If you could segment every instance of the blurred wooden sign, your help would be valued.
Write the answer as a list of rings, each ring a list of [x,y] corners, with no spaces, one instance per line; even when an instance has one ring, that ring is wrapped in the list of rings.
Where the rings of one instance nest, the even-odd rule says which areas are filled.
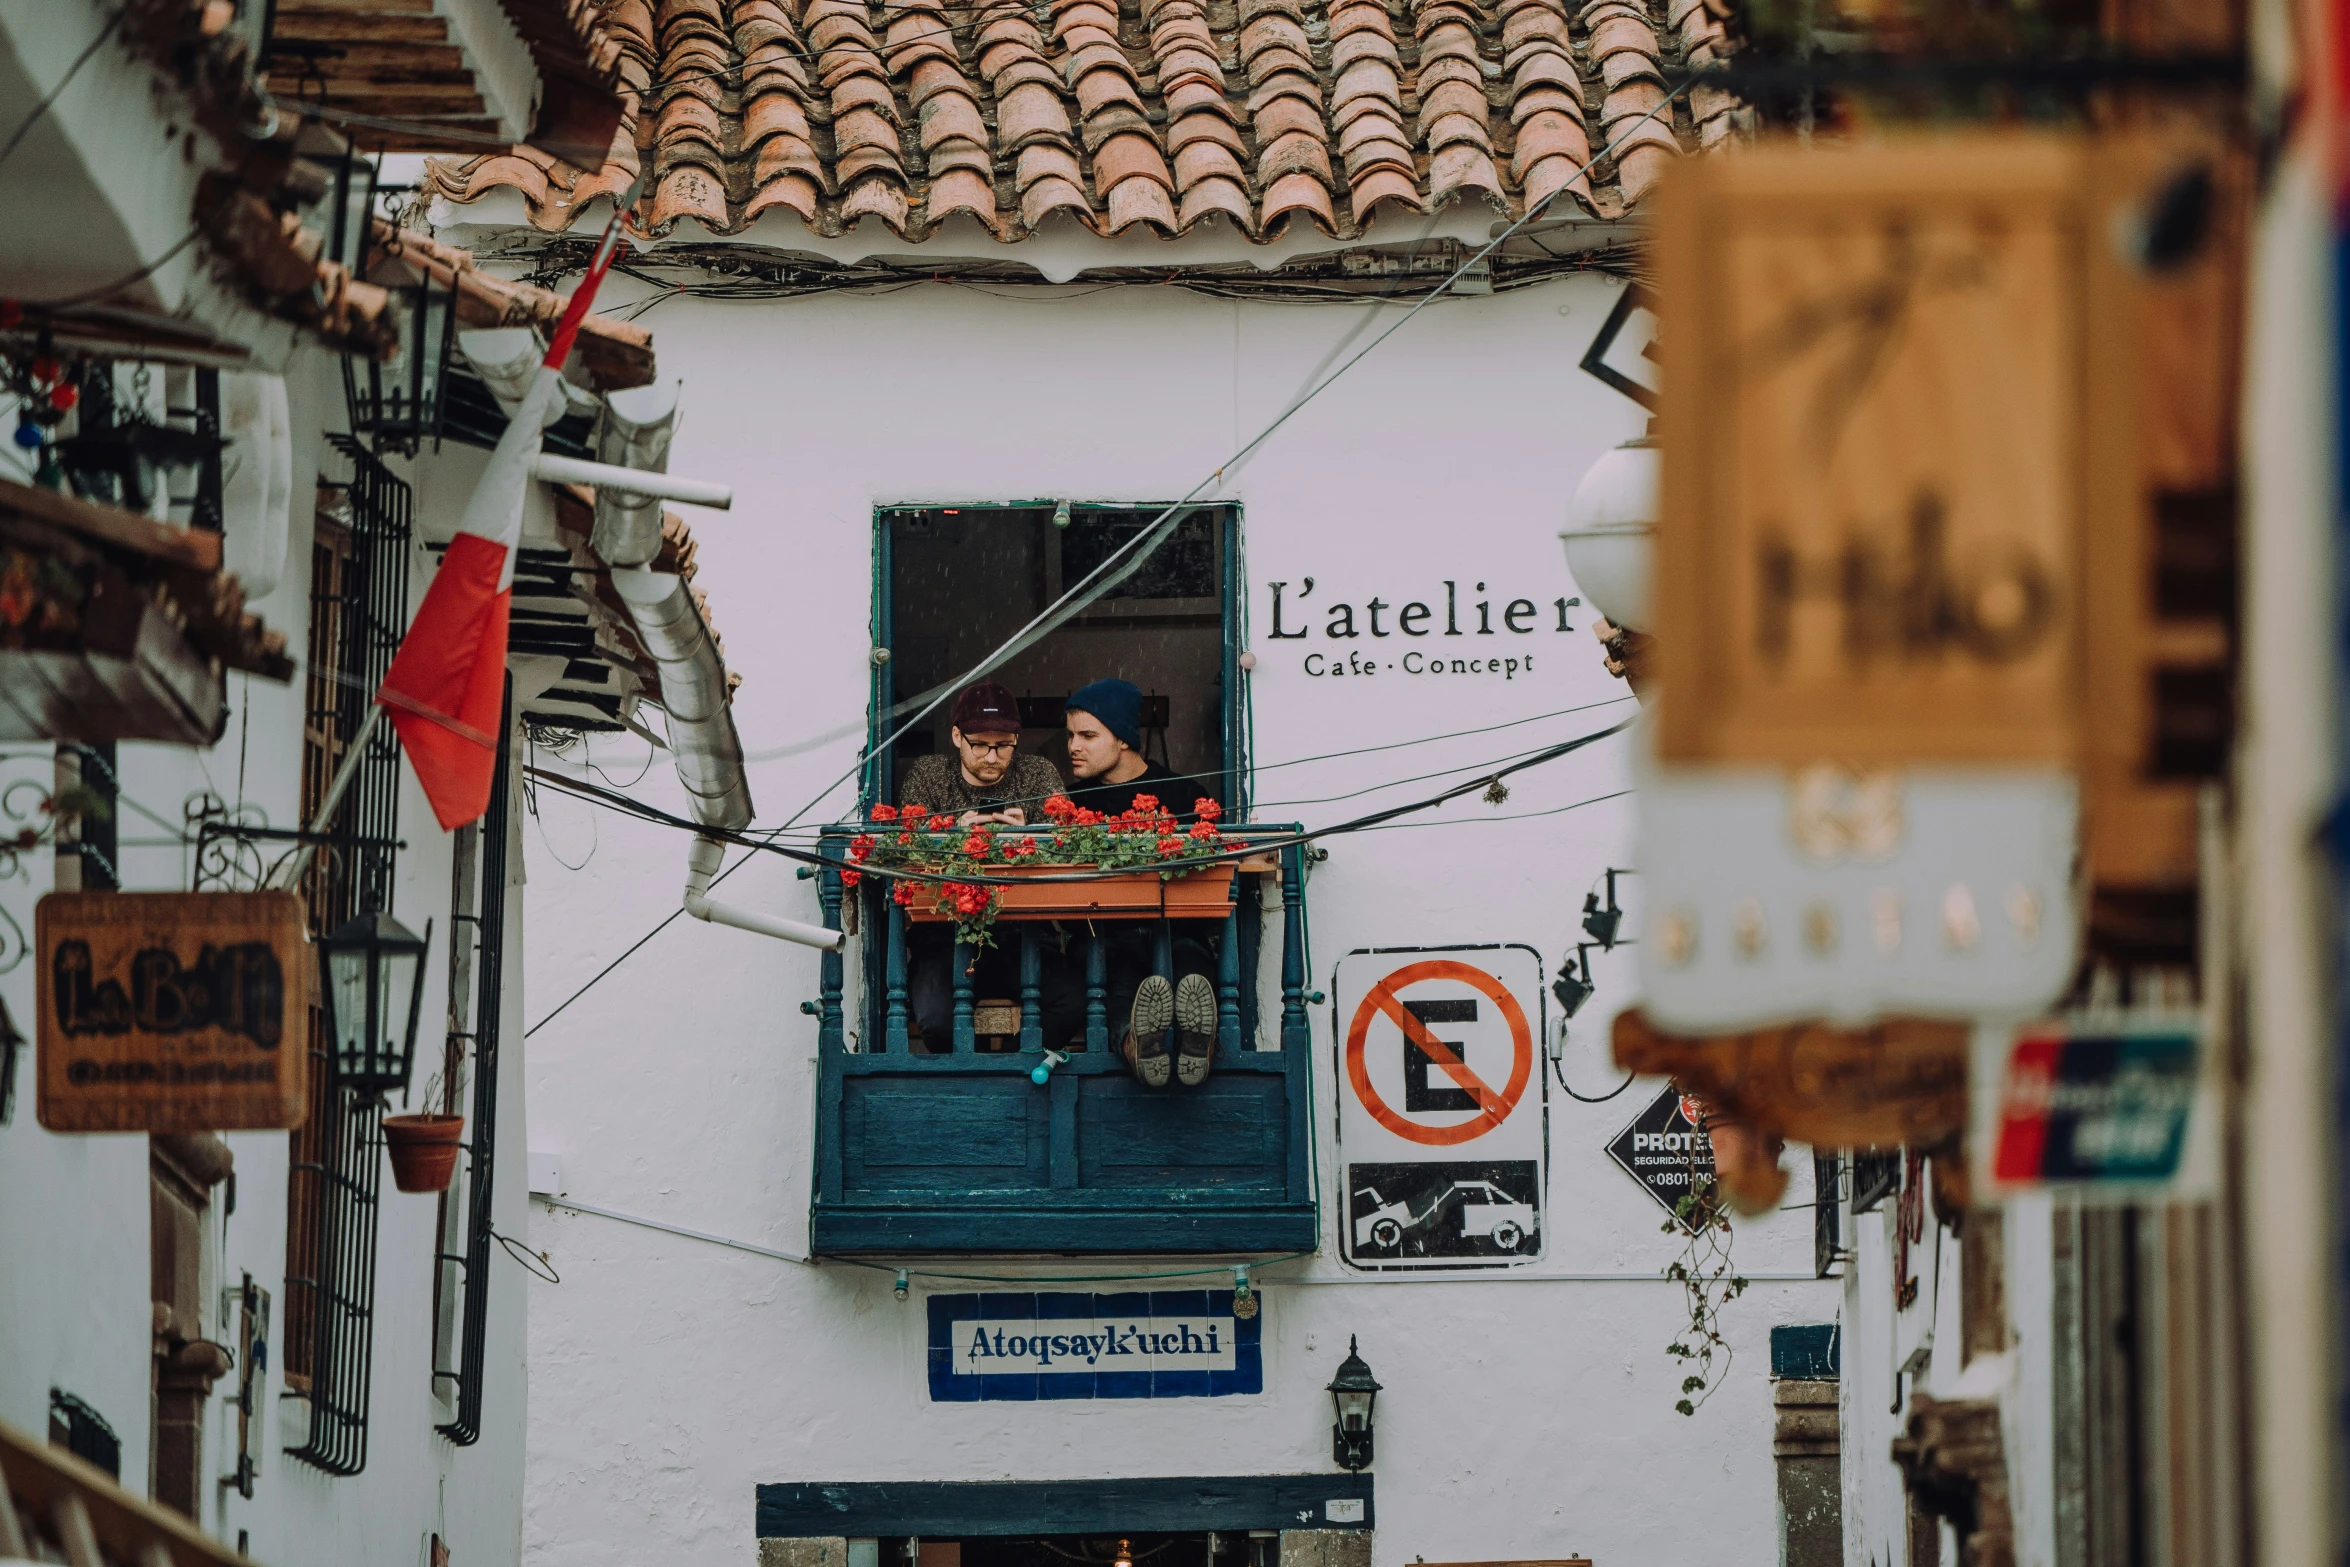
[[[2101,223],[2100,158],[2084,140],[1976,135],[1850,150],[1763,146],[1729,159],[1688,159],[1661,193],[1657,252],[1663,312],[1663,475],[1657,627],[1667,694],[1660,707],[1659,759],[1674,763],[2075,763],[2080,752],[2084,560],[2094,527],[2134,525],[2135,426],[2128,279]]]
[[[297,894],[283,890],[246,893],[51,893],[37,907],[35,949],[38,965],[38,1119],[49,1130],[179,1132],[290,1128],[302,1121],[307,1097],[307,1035],[312,955]]]
[[[1926,1146],[1963,1131],[1967,1124],[1969,1065],[1967,1024],[1896,1018],[1869,1027],[1845,1029],[1815,1023],[1701,1037],[1666,1034],[1636,1008],[1617,1015],[1613,1029],[1613,1052],[1618,1068],[1644,1075],[1668,1075],[1679,1088],[1745,1124],[1822,1148]]]

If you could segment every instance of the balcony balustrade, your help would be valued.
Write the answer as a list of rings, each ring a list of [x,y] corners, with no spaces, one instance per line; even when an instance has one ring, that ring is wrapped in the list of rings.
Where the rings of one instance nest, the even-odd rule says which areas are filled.
[[[1218,891],[1204,875],[1166,882],[1167,896],[1125,897],[1115,884],[1060,880],[997,913],[993,937],[1017,953],[1017,1011],[975,993],[968,946],[953,944],[951,1028],[917,1051],[908,977],[910,936],[922,921],[893,903],[881,877],[842,887],[853,823],[826,831],[818,886],[826,925],[853,930],[847,952],[824,955],[818,1013],[821,1069],[812,1239],[819,1256],[1219,1253],[1236,1255],[1311,1250],[1318,1230],[1312,1191],[1303,856],[1290,827],[1231,828],[1229,835],[1268,844]],[[1117,1052],[1127,1021],[1111,1013],[1107,932],[1115,921],[1155,925],[1157,972],[1171,974],[1177,928],[1212,949],[1218,1018],[1212,1072],[1198,1087],[1145,1088]],[[1047,949],[1063,943],[1084,977],[1083,1049],[1046,1039],[1043,981]],[[1279,1016],[1260,1026],[1261,966],[1270,935],[1278,936]],[[1038,1084],[1048,1045],[1065,1054]]]

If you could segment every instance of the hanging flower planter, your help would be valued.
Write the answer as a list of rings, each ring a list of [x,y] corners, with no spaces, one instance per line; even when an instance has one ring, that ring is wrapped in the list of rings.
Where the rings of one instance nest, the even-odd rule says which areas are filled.
[[[1162,912],[1177,918],[1219,915],[1230,906],[1235,865],[1225,863],[1192,868],[1173,881],[1156,870],[1106,874],[1081,880],[1067,879],[1075,866],[1055,865],[990,868],[988,875],[1015,878],[1011,883],[993,888],[997,896],[993,917],[1061,918],[1156,916]],[[926,900],[919,889],[907,907],[909,918],[920,923],[958,919],[951,902]]]
[[[849,844],[853,865],[843,872],[844,885],[855,886],[866,870],[910,869],[941,880],[896,878],[892,897],[916,922],[955,922],[958,940],[975,945],[992,945],[992,925],[1002,915],[1031,918],[1146,917],[1220,917],[1232,906],[1236,865],[1228,856],[1246,846],[1217,830],[1221,807],[1202,799],[1196,824],[1185,828],[1151,796],[1138,796],[1135,810],[1108,819],[1056,795],[1042,805],[1047,824],[1033,831],[999,831],[991,823],[964,829],[919,807],[875,806],[870,816],[876,830],[860,834]],[[1072,872],[1099,871],[1077,879]]]
[[[409,1114],[386,1117],[381,1126],[389,1152],[395,1186],[404,1193],[445,1193],[451,1184],[464,1126],[464,1116],[440,1114]]]

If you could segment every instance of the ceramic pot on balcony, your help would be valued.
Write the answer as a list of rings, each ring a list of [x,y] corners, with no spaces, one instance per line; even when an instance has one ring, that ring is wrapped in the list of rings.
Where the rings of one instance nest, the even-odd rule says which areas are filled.
[[[440,1193],[450,1189],[464,1125],[463,1115],[411,1114],[386,1117],[381,1125],[389,1153],[395,1186],[401,1191],[413,1193]]]

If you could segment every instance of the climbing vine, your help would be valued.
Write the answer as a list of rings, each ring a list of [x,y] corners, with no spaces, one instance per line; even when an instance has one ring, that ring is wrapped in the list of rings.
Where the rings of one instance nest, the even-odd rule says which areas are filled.
[[[1701,1139],[1693,1139],[1688,1153],[1688,1189],[1663,1227],[1664,1233],[1682,1232],[1683,1250],[1664,1270],[1664,1277],[1681,1284],[1688,1321],[1666,1351],[1683,1372],[1675,1410],[1691,1417],[1714,1395],[1728,1374],[1734,1354],[1721,1326],[1721,1311],[1746,1291],[1749,1281],[1735,1272],[1731,1253],[1733,1230],[1709,1159],[1701,1167],[1697,1150]]]

